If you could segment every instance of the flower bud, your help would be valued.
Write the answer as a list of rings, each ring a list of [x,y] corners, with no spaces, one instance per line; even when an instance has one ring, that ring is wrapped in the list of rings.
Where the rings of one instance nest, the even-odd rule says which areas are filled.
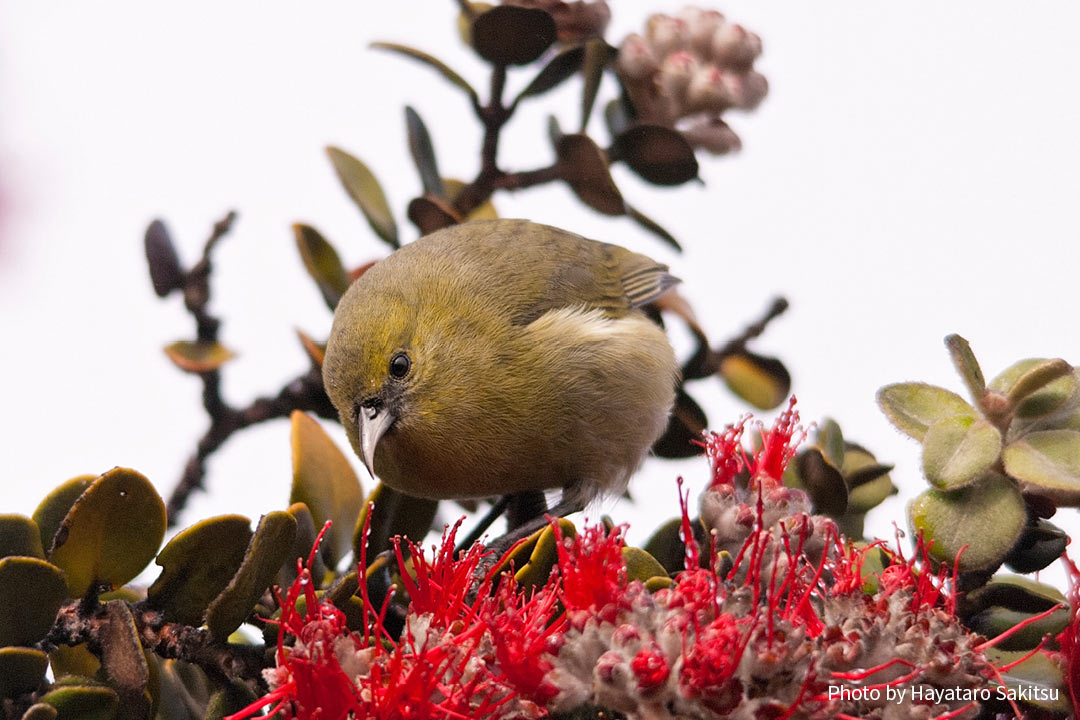
[[[688,112],[709,111],[719,113],[735,104],[735,83],[729,73],[724,72],[714,65],[706,65],[699,68],[691,78],[687,88],[686,97],[687,108]]]
[[[678,18],[684,21],[688,28],[690,44],[694,51],[701,57],[706,57],[710,55],[713,36],[718,28],[725,23],[724,15],[716,10],[705,10],[697,7],[687,6],[678,14]]]
[[[661,14],[654,14],[648,18],[646,25],[646,35],[655,53],[661,57],[673,52],[687,48],[689,44],[689,33],[687,25],[684,21],[673,17]]]
[[[667,55],[661,64],[657,80],[660,91],[662,95],[672,99],[676,105],[681,106],[685,103],[686,92],[691,78],[700,67],[700,61],[689,51],[679,51]]]
[[[640,80],[650,77],[658,68],[658,59],[648,42],[642,35],[632,34],[625,38],[620,47],[617,62],[617,67],[620,75],[629,80]]]
[[[741,141],[734,131],[725,123],[717,118],[697,123],[681,131],[684,137],[694,148],[701,148],[713,154],[723,154],[741,149]]]
[[[731,95],[734,105],[740,109],[751,110],[757,107],[768,92],[768,84],[766,78],[759,73],[752,70],[740,75],[729,75],[727,81],[731,89]]]
[[[725,23],[716,28],[711,40],[711,59],[722,66],[735,67],[747,67],[760,55],[762,48],[760,37],[737,24]]]

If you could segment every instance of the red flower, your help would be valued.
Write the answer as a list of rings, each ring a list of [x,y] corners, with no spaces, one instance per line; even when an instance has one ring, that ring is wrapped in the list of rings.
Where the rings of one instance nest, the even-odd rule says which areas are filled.
[[[583,625],[588,616],[595,615],[602,620],[611,621],[620,607],[624,605],[624,592],[626,588],[625,566],[622,555],[624,527],[617,527],[608,532],[602,525],[589,527],[574,538],[563,538],[558,523],[553,522],[552,526],[557,539],[559,575],[561,579],[560,598],[570,615],[572,623],[576,626]]]
[[[1070,622],[1056,638],[1060,646],[1060,656],[1064,662],[1066,683],[1068,688],[1073,708],[1080,708],[1080,658],[1080,568],[1064,554],[1062,560],[1066,567],[1069,583],[1068,597],[1070,608]]]

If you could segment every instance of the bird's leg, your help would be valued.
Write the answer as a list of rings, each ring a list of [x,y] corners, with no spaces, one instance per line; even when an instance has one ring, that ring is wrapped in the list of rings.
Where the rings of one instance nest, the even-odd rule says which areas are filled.
[[[567,493],[564,493],[559,502],[545,513],[534,517],[504,534],[487,545],[486,549],[491,551],[490,557],[493,563],[503,556],[516,542],[533,534],[549,524],[548,518],[560,518],[584,509],[584,504],[579,497],[567,497]]]
[[[506,513],[507,531],[512,531],[536,518],[543,518],[548,509],[544,493],[540,491],[525,491],[510,495]]]
[[[465,538],[460,541],[455,549],[455,556],[461,552],[467,550],[481,538],[499,516],[503,514],[506,509],[513,495],[507,494],[498,497],[492,505],[490,509],[470,531]]]

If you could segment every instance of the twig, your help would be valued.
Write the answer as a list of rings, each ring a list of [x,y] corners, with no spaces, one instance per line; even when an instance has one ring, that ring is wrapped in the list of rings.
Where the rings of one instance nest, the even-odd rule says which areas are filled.
[[[207,458],[218,449],[237,431],[271,419],[286,417],[295,409],[313,412],[324,418],[337,420],[337,414],[324,391],[319,370],[314,367],[287,384],[276,396],[256,399],[246,407],[238,409],[227,404],[221,394],[221,372],[217,369],[198,374],[203,384],[202,401],[210,420],[210,426],[200,439],[167,503],[168,524],[174,527],[192,492],[203,487]],[[237,214],[230,211],[223,219],[216,223],[204,247],[201,259],[185,274],[182,286],[185,306],[195,320],[197,340],[205,342],[217,342],[222,321],[211,314],[207,308],[211,295],[209,281],[212,270],[211,256],[214,249],[230,230]]]
[[[163,658],[184,660],[198,666],[211,676],[225,679],[261,682],[261,671],[269,666],[265,648],[261,646],[236,645],[212,640],[208,631],[165,620],[160,612],[138,603],[130,607],[139,638],[144,648]],[[109,621],[102,606],[88,607],[80,601],[73,601],[62,607],[58,613],[55,624],[43,644],[48,649],[64,645],[69,647],[86,642],[91,652],[100,652],[100,639],[104,624]]]
[[[756,322],[750,325],[737,336],[727,341],[724,345],[717,348],[714,353],[720,357],[744,350],[747,342],[762,335],[770,322],[787,310],[790,304],[784,297],[776,297],[763,316]]]

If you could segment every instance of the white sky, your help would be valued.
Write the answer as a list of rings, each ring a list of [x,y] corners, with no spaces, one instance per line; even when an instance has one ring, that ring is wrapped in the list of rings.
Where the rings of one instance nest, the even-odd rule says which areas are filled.
[[[477,168],[479,134],[460,93],[410,61],[366,49],[375,38],[408,43],[436,54],[483,88],[485,66],[456,40],[452,0],[414,0],[395,3],[185,3],[167,8],[134,1],[78,4],[0,2],[0,176],[5,212],[0,238],[0,329],[5,408],[0,417],[0,511],[30,513],[47,490],[70,476],[125,465],[137,468],[168,493],[204,426],[197,380],[174,371],[159,348],[193,332],[177,297],[161,303],[151,292],[141,248],[143,228],[155,216],[167,219],[185,260],[193,262],[212,223],[233,207],[241,219],[217,256],[214,309],[225,321],[223,340],[241,355],[225,372],[226,395],[236,404],[273,391],[306,366],[293,327],[324,337],[332,319],[299,262],[289,225],[304,220],[323,230],[351,265],[385,254],[335,179],[321,147],[336,143],[362,157],[383,181],[407,238],[413,236],[402,209],[420,187],[406,150],[401,106],[408,101],[428,121],[444,175],[469,178]],[[1080,164],[1080,105],[1075,88],[1080,71],[1080,4],[1062,1],[913,3],[732,0],[717,8],[763,36],[770,95],[756,113],[730,118],[746,145],[740,156],[702,162],[705,187],[658,190],[617,169],[626,198],[669,228],[687,248],[681,258],[624,219],[610,220],[584,211],[560,185],[496,198],[497,209],[632,247],[670,263],[716,342],[736,332],[782,292],[793,307],[755,347],[782,357],[792,371],[804,418],[835,417],[849,436],[895,464],[901,495],[871,515],[870,530],[888,536],[906,501],[923,489],[917,445],[894,432],[875,407],[874,391],[885,383],[915,378],[962,390],[940,341],[950,331],[968,337],[990,376],[1022,356],[1061,356],[1080,363],[1080,335],[1076,330]],[[261,513],[286,506],[291,471],[286,421],[238,435],[210,464],[210,493],[195,497],[185,521],[223,512]],[[708,473],[702,461],[649,463],[632,487],[638,507],[612,510],[617,520],[631,520],[634,542],[677,511],[674,477],[685,475],[696,495]],[[536,167],[551,161],[544,129],[547,112],[576,123],[579,85],[576,80],[550,99],[528,102],[505,135],[502,158],[506,168]],[[737,418],[745,408],[712,380],[690,386],[717,428]],[[649,11],[680,8],[676,3],[613,0],[612,43],[640,27]],[[1076,510],[1063,510],[1054,521],[1077,531]],[[532,77],[528,69],[511,77],[510,92]]]

